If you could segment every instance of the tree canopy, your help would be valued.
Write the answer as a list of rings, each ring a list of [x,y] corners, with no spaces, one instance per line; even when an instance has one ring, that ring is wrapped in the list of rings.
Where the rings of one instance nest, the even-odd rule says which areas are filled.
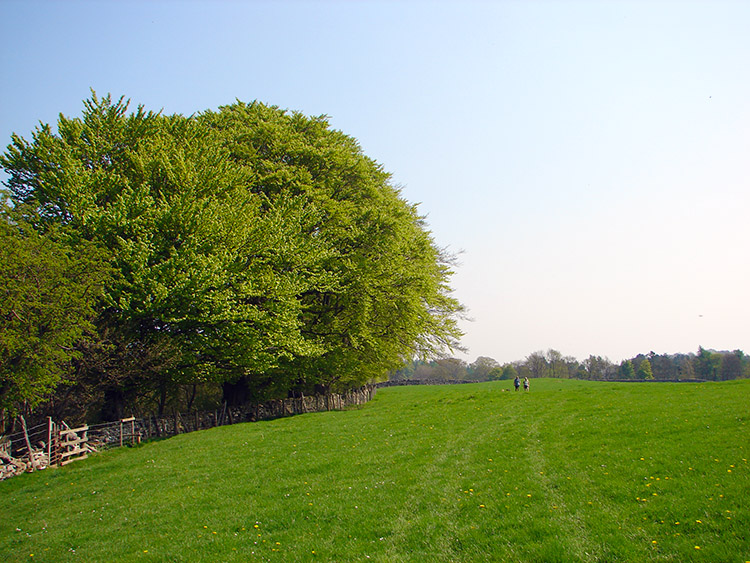
[[[698,354],[639,354],[633,358],[624,360],[619,366],[600,356],[591,355],[581,362],[570,356],[564,356],[555,349],[534,352],[522,360],[500,365],[495,359],[480,356],[472,365],[452,358],[428,362],[415,361],[391,373],[389,379],[394,380],[451,380],[455,381],[513,380],[518,374],[522,377],[567,378],[622,381],[653,380],[667,381],[728,380],[750,377],[750,357],[741,350],[727,351],[706,350],[700,346]],[[445,369],[446,364],[456,366],[448,374]]]
[[[22,208],[12,208],[2,201],[0,211],[0,343],[0,409],[16,410],[19,403],[24,402],[33,407],[41,402],[67,375],[66,366],[77,356],[76,343],[93,332],[94,307],[108,278],[108,270],[101,254],[93,245],[72,240],[64,227],[47,229],[43,234],[36,231],[33,223],[34,213]]]
[[[451,261],[446,252],[437,247],[416,207],[403,199],[382,167],[363,154],[356,140],[330,127],[326,117],[309,117],[256,102],[234,104],[188,117],[150,112],[141,107],[130,113],[128,101],[92,95],[79,119],[60,116],[55,133],[49,125],[39,125],[30,141],[15,135],[0,163],[7,173],[12,205],[35,209],[40,237],[50,228],[64,227],[74,239],[101,249],[114,272],[94,306],[97,337],[85,344],[87,361],[73,362],[79,378],[107,382],[110,399],[120,403],[151,394],[163,402],[180,385],[208,382],[238,384],[250,396],[263,397],[316,386],[346,388],[378,378],[415,356],[429,357],[458,346],[457,319],[463,308],[450,294]]]

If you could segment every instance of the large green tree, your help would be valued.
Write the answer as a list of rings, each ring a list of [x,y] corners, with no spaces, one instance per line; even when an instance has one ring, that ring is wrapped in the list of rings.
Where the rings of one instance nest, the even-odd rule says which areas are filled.
[[[257,103],[238,103],[201,115],[201,119],[220,134],[237,163],[254,174],[253,191],[266,197],[271,206],[290,199],[301,199],[312,220],[300,226],[308,238],[315,242],[320,251],[308,267],[317,274],[316,283],[299,295],[303,333],[322,353],[284,359],[274,377],[295,376],[299,386],[319,385],[328,388],[349,387],[383,376],[412,357],[432,357],[447,349],[458,347],[456,317],[462,306],[450,295],[451,258],[435,244],[415,206],[404,200],[382,167],[364,155],[354,139],[330,128],[325,117],[310,117]]]
[[[104,290],[104,304],[97,317],[99,341],[91,343],[80,369],[107,388],[112,415],[137,394],[158,395],[161,408],[177,384],[199,381],[228,382],[245,391],[243,398],[285,393],[293,387],[349,387],[380,376],[410,357],[435,355],[457,345],[459,304],[450,294],[451,258],[436,246],[415,207],[404,200],[380,166],[365,156],[354,139],[330,128],[325,117],[312,118],[261,104],[236,104],[188,118],[147,112],[141,107],[129,113],[127,101],[95,97],[85,102],[82,118],[59,117],[56,133],[47,125],[39,126],[30,142],[15,136],[1,160],[15,204],[26,204],[38,210],[43,225],[63,224],[83,239],[106,249],[117,274]]]
[[[314,245],[300,233],[299,226],[310,213],[299,199],[290,198],[270,204],[262,194],[253,193],[251,171],[234,165],[215,133],[192,119],[176,116],[166,117],[139,109],[129,115],[127,102],[94,98],[86,103],[82,119],[59,118],[57,135],[47,126],[39,127],[30,143],[16,136],[1,163],[11,176],[8,183],[16,202],[34,206],[47,224],[64,224],[81,236],[108,249],[111,263],[119,274],[105,290],[106,308],[99,313],[100,345],[95,347],[100,361],[87,363],[109,398],[108,414],[119,413],[122,404],[137,393],[154,392],[162,397],[177,383],[207,378],[221,380],[243,371],[264,372],[285,357],[315,352],[300,333],[300,306],[296,296],[310,288],[304,271],[299,272]],[[144,358],[159,369],[143,372]]]

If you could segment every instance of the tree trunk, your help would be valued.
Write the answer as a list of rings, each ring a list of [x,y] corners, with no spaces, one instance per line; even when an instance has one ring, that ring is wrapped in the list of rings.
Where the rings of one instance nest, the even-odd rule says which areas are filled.
[[[125,395],[122,389],[118,388],[110,387],[104,390],[104,401],[101,410],[101,416],[103,421],[112,421],[122,419],[125,405]]]
[[[243,376],[234,382],[224,382],[222,386],[223,396],[223,402],[228,406],[241,406],[248,403],[250,400],[250,392],[248,384],[249,382],[247,376]]]

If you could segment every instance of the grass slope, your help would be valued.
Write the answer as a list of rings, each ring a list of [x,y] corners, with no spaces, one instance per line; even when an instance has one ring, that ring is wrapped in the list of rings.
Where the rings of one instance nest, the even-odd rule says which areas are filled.
[[[750,439],[750,381],[694,384],[625,384],[534,379],[531,393],[507,391],[509,382],[454,386],[386,388],[364,408],[219,428],[101,454],[65,468],[34,473],[1,483],[0,553],[5,561],[158,561],[162,562],[303,561],[459,562],[464,561],[750,561]]]

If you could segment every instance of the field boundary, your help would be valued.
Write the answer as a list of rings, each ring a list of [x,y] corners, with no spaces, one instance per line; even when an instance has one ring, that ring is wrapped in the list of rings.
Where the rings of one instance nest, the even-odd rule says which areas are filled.
[[[591,381],[598,381],[622,383],[663,383],[667,382],[676,383],[701,383],[709,381],[705,379],[689,378],[674,378],[670,379],[618,379],[596,380]]]
[[[402,380],[392,380],[376,383],[375,386],[379,388],[384,387],[402,386],[423,385],[447,385],[470,384],[486,382],[487,381],[473,380],[458,380],[452,379],[448,380],[438,379],[404,379]]]
[[[91,453],[126,445],[135,445],[144,440],[167,437],[232,424],[281,418],[299,414],[338,410],[367,403],[374,397],[378,386],[369,385],[339,394],[316,395],[267,401],[263,403],[232,407],[224,403],[220,410],[182,413],[175,412],[167,416],[129,417],[116,421],[70,429],[64,422],[56,423],[50,416],[46,422],[27,429],[25,418],[19,416],[16,422],[19,430],[0,437],[0,481],[23,473],[64,465],[85,458]]]

